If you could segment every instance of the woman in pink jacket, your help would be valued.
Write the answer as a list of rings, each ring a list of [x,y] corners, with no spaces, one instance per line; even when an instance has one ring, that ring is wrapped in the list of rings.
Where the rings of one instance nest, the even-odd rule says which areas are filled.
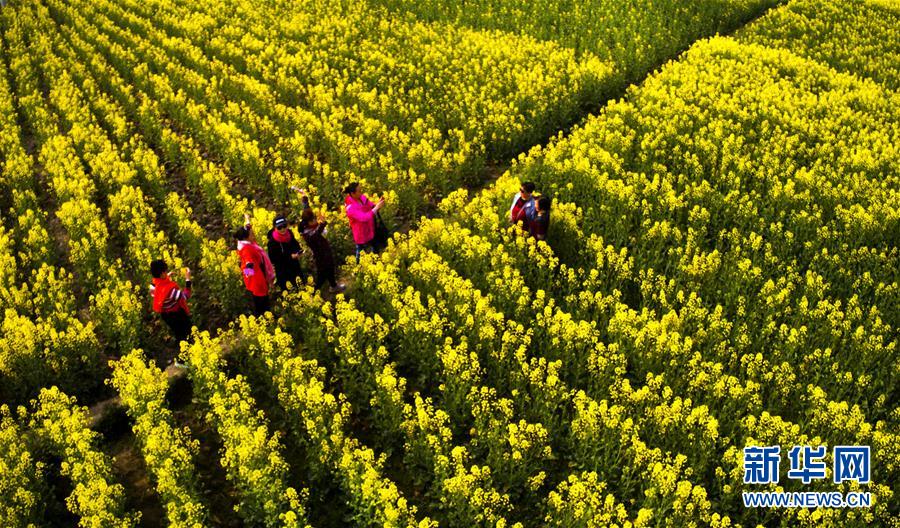
[[[384,197],[376,203],[371,202],[362,192],[359,182],[350,183],[344,190],[345,196],[345,209],[356,246],[356,261],[359,262],[361,251],[373,251],[372,243],[375,236],[375,215],[384,206]]]

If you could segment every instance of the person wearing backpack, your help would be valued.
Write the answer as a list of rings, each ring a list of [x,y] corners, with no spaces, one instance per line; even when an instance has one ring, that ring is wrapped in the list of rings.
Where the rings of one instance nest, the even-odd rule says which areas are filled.
[[[266,252],[256,243],[249,216],[245,214],[245,225],[237,229],[234,234],[237,244],[237,251],[240,261],[240,265],[245,286],[252,296],[253,300],[253,314],[259,316],[269,311],[270,307],[269,291],[274,282],[275,270]]]
[[[344,189],[345,199],[345,209],[356,246],[356,262],[359,263],[361,253],[374,251],[374,242],[376,231],[376,216],[379,210],[384,206],[385,201],[383,197],[376,203],[371,202],[366,195],[362,193],[361,186],[358,182],[353,182]]]

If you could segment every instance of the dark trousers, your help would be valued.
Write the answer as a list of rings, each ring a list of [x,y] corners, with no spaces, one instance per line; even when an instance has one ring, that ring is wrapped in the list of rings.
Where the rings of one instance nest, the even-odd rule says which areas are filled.
[[[330,266],[317,267],[316,272],[315,288],[319,290],[327,281],[333,289],[337,286],[335,274],[335,269],[334,264]]]
[[[372,253],[375,250],[371,241],[364,244],[356,244],[356,248],[355,255],[357,264],[360,262],[360,257],[361,253],[366,252]]]
[[[264,296],[257,296],[253,295],[253,315],[260,316],[264,314],[269,311],[270,307],[270,301],[268,295]]]
[[[307,273],[302,270],[297,274],[288,274],[276,275],[276,282],[280,288],[283,290],[287,289],[287,284],[290,283],[297,287],[302,287],[306,283]]]
[[[185,341],[190,337],[192,326],[191,318],[184,310],[180,309],[172,312],[164,312],[160,314],[164,322],[169,326],[172,331],[174,336],[178,342]]]

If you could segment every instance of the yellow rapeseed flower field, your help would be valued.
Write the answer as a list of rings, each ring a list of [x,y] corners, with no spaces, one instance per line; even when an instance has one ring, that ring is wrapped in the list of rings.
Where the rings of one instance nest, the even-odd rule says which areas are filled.
[[[14,0],[0,8],[0,510],[0,526],[506,527],[900,526],[900,104],[900,6],[892,0],[521,1],[287,0]],[[307,206],[326,226],[328,248],[299,240],[301,279],[270,291],[271,311],[252,317],[233,232],[246,223],[265,250],[276,216],[287,216],[298,239],[301,208]],[[188,268],[191,339],[177,343],[153,308],[150,262],[162,258],[180,286]],[[391,236],[379,250],[352,257],[359,233],[347,223],[343,189],[354,181],[375,202]],[[511,201],[527,181],[552,204],[546,237],[535,237],[510,221]],[[751,507],[748,495],[781,491],[793,497],[871,497],[868,507]],[[866,446],[870,478],[839,478],[837,447]],[[745,448],[780,448],[773,480],[755,484]],[[325,292],[308,277],[332,260],[345,287]],[[794,474],[816,459],[824,469],[809,482]]]

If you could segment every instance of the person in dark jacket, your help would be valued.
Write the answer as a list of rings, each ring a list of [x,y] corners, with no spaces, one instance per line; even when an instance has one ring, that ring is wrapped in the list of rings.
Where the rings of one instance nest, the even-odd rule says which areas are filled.
[[[288,283],[296,284],[299,276],[301,282],[305,282],[306,276],[301,266],[300,261],[302,250],[298,241],[289,227],[287,219],[283,216],[279,216],[274,219],[273,228],[267,233],[267,251],[270,259],[275,269],[276,281],[281,289],[286,289]]]
[[[174,281],[170,277],[168,266],[164,260],[154,260],[149,264],[152,277],[151,292],[153,296],[153,310],[159,314],[163,320],[170,328],[174,336],[179,343],[189,339],[193,327],[187,302],[192,292],[192,286],[190,270],[185,267],[184,271],[185,285],[183,289]]]
[[[527,224],[528,231],[532,236],[538,240],[545,240],[549,226],[550,218],[551,198],[544,196],[537,199],[537,211],[534,219]]]
[[[312,252],[316,268],[315,286],[317,289],[323,286],[326,281],[330,284],[330,291],[334,294],[345,290],[345,286],[336,282],[336,269],[331,246],[324,234],[328,223],[321,218],[317,218],[313,210],[309,206],[308,199],[304,192],[300,191],[303,197],[303,207],[300,226],[301,234]]]

